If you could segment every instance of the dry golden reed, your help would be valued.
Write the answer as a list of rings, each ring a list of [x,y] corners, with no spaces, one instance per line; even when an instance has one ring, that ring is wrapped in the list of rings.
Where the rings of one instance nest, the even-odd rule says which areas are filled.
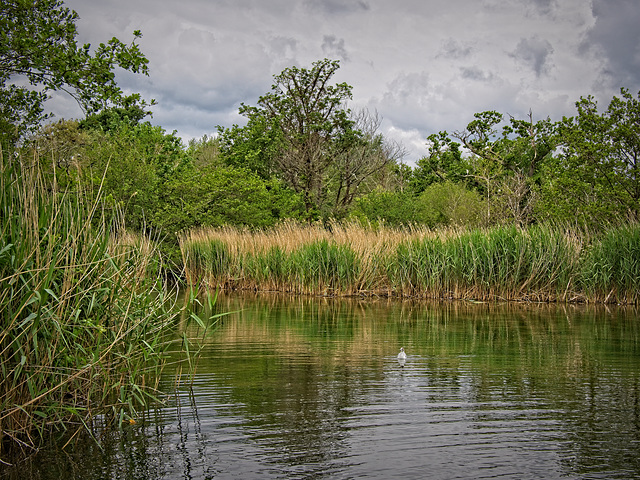
[[[429,298],[458,298],[479,300],[578,301],[598,301],[633,303],[638,301],[638,274],[629,266],[622,272],[616,265],[636,265],[632,257],[624,261],[617,258],[621,251],[633,256],[637,242],[611,252],[612,264],[597,271],[620,271],[620,281],[596,273],[589,265],[598,264],[591,252],[598,251],[599,238],[559,227],[536,226],[525,229],[505,226],[479,230],[452,229],[432,230],[424,227],[390,228],[353,222],[310,225],[287,222],[269,230],[255,231],[231,228],[201,229],[184,233],[179,240],[188,280],[228,289],[289,292],[328,295],[378,295]],[[630,232],[638,232],[638,226],[631,226],[617,237],[636,238]]]

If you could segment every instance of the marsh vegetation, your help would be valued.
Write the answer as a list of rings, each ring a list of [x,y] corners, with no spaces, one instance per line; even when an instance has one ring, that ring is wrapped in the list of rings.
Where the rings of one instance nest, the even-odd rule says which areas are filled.
[[[118,425],[135,419],[137,410],[155,399],[158,375],[169,344],[165,341],[166,331],[176,317],[175,296],[162,279],[160,258],[153,238],[127,231],[117,217],[107,220],[100,203],[87,203],[80,192],[62,191],[44,179],[36,159],[19,159],[8,162],[0,157],[0,242],[0,306],[2,325],[0,333],[0,452],[10,447],[35,448],[49,432],[66,431],[70,437],[79,432],[90,432],[96,418]]]
[[[589,235],[583,231],[547,226],[433,230],[423,227],[394,228],[353,223],[310,226],[287,223],[267,231],[255,232],[231,228],[194,230],[180,236],[180,243],[187,279],[192,283],[204,281],[212,288],[303,293],[316,295],[387,296],[438,299],[508,300],[548,302],[638,303],[639,298],[637,283],[640,273],[640,227],[623,226],[599,235]]]

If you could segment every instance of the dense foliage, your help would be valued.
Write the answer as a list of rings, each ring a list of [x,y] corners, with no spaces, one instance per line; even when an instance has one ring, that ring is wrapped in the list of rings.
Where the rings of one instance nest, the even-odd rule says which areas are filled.
[[[75,23],[78,17],[77,13],[63,6],[62,0],[4,0],[0,5],[0,140],[4,148],[10,147],[26,133],[47,117],[44,113],[44,104],[50,91],[64,91],[70,94],[87,113],[94,113],[110,106],[136,106],[142,110],[147,104],[137,95],[125,96],[115,81],[114,69],[118,67],[136,73],[148,74],[147,60],[134,42],[141,35],[140,31],[134,31],[134,41],[128,46],[115,37],[93,50],[89,44],[79,46],[76,41],[77,31]]]
[[[65,8],[60,0],[33,2],[4,1],[1,12],[0,125],[5,157],[13,156],[15,144],[24,158],[36,154],[45,172],[56,173],[56,182],[92,201],[99,197],[106,215],[122,212],[127,226],[141,232],[156,232],[177,260],[177,233],[197,227],[231,226],[252,229],[271,227],[286,219],[309,222],[352,218],[369,224],[484,227],[499,225],[571,224],[596,231],[624,221],[637,221],[640,213],[640,180],[638,172],[640,99],[623,88],[603,112],[591,96],[577,100],[576,116],[555,122],[548,118],[536,120],[532,111],[524,118],[507,117],[496,111],[479,112],[460,131],[434,133],[427,138],[428,154],[411,167],[401,162],[404,150],[379,133],[380,120],[376,112],[353,111],[347,106],[353,87],[345,83],[331,83],[340,62],[326,59],[315,62],[309,68],[291,67],[274,76],[273,87],[252,105],[242,105],[239,112],[248,119],[245,125],[218,126],[218,135],[184,143],[175,135],[145,121],[146,104],[137,94],[126,98],[115,83],[114,68],[147,74],[147,61],[134,42],[127,46],[115,38],[95,49],[75,44],[77,13]],[[85,109],[86,118],[42,125],[42,103],[51,90],[69,91]]]

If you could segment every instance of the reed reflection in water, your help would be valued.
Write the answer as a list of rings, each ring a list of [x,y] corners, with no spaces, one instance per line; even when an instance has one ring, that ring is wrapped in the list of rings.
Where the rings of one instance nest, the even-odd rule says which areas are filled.
[[[74,478],[469,478],[640,478],[640,332],[637,311],[630,309],[607,310],[573,306],[468,304],[460,302],[441,304],[339,299],[221,296],[213,312],[240,311],[220,321],[215,332],[203,339],[201,357],[194,378],[183,376],[167,404],[139,426],[129,429],[125,438],[110,444],[84,471],[99,475]],[[202,337],[196,323],[185,319],[180,329],[193,338]],[[166,391],[174,391],[176,372],[166,371]],[[397,353],[402,345],[409,354],[405,362],[398,362]]]

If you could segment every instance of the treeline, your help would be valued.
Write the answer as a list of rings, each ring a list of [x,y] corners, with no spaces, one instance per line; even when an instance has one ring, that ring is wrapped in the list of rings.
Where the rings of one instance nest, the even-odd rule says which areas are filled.
[[[478,228],[505,225],[524,226],[549,223],[601,231],[619,223],[637,222],[640,214],[640,181],[638,162],[640,154],[640,98],[623,89],[601,110],[592,96],[577,99],[575,115],[555,121],[532,114],[515,119],[494,111],[479,112],[456,132],[436,132],[425,139],[429,153],[412,167],[403,162],[404,149],[379,133],[380,118],[376,112],[348,109],[352,86],[332,81],[340,62],[323,59],[306,68],[291,67],[276,75],[271,89],[252,104],[240,106],[246,125],[218,126],[216,135],[184,143],[178,136],[146,121],[150,106],[138,95],[125,96],[115,83],[114,68],[148,74],[147,61],[134,42],[142,33],[136,32],[130,46],[114,39],[94,50],[75,45],[75,15],[58,0],[46,0],[33,10],[13,1],[3,5],[3,59],[0,65],[1,105],[0,140],[5,158],[28,166],[37,163],[49,176],[50,188],[79,192],[90,204],[98,200],[105,215],[123,215],[126,228],[163,238],[164,249],[179,261],[177,234],[194,228],[230,226],[253,230],[272,227],[287,219],[307,223],[354,220],[374,225]],[[48,89],[70,91],[86,112],[85,118],[44,124],[43,105]],[[19,74],[44,90],[36,93],[8,81]],[[46,45],[30,40],[29,32],[51,41]]]
[[[140,107],[110,108],[80,121],[61,121],[45,126],[21,145],[21,159],[37,158],[64,188],[81,189],[88,196],[104,195],[104,209],[123,209],[128,227],[138,230],[157,230],[169,236],[196,227],[229,225],[254,229],[273,226],[286,218],[307,222],[353,219],[396,226],[414,224],[431,227],[456,226],[481,227],[510,224],[522,226],[550,222],[599,230],[620,222],[637,221],[640,213],[640,132],[636,121],[640,116],[640,101],[624,89],[601,114],[592,96],[578,100],[576,116],[558,121],[508,118],[496,112],[481,112],[464,128],[451,134],[442,131],[425,139],[430,152],[413,167],[402,163],[402,146],[391,143],[378,131],[379,117],[367,111],[353,112],[342,107],[350,94],[349,85],[330,86],[330,79],[339,63],[325,60],[308,69],[289,68],[276,78],[272,92],[260,98],[256,107],[241,107],[248,120],[246,126],[218,127],[218,134],[183,144],[177,136],[145,121]]]

